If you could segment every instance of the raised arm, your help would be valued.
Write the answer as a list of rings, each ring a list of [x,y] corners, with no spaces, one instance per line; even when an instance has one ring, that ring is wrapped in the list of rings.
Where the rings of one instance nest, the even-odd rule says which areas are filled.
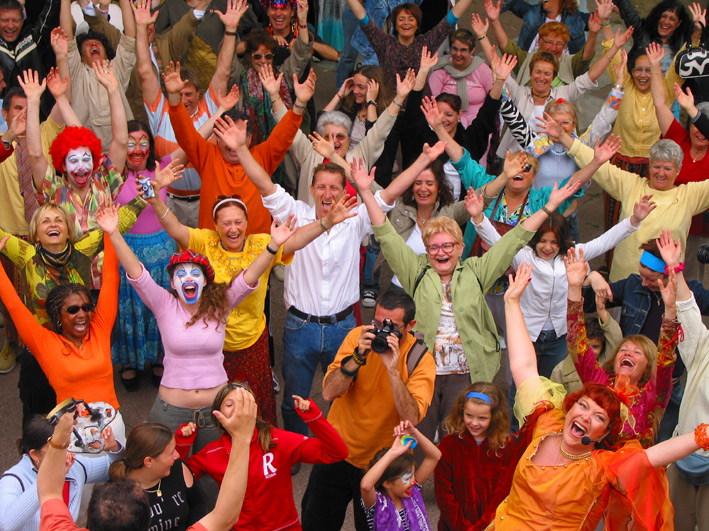
[[[484,0],[484,7],[490,26],[492,26],[493,32],[498,45],[501,51],[505,51],[508,44],[508,36],[499,19],[502,1],[501,0],[496,3],[491,0]],[[473,31],[478,35],[478,39],[481,40],[487,39],[482,35],[487,35],[487,28],[482,27],[473,27]],[[478,20],[481,20],[479,15],[475,14]],[[473,22],[473,26],[477,25]]]
[[[59,76],[58,69],[53,67],[48,74],[46,79],[47,87],[55,99],[55,103],[50,114],[51,118],[59,125],[78,126],[83,126],[72,107],[68,97],[70,93],[70,83],[68,74],[63,77]]]
[[[48,441],[49,445],[37,475],[37,494],[41,505],[48,500],[55,499],[63,500],[63,491],[65,482],[67,455],[67,449],[69,445],[74,423],[74,412],[69,412],[60,417],[52,435]]]
[[[152,207],[160,223],[169,236],[175,240],[180,248],[184,249],[188,248],[190,235],[188,227],[180,223],[176,216],[174,215],[163,201],[158,192],[161,187],[160,184],[173,182],[181,177],[182,171],[181,165],[172,162],[163,169],[159,169],[157,162],[155,169],[155,178],[152,182],[155,190],[155,197],[145,199]]]
[[[623,32],[619,28],[618,30],[611,48],[590,66],[588,73],[588,75],[591,81],[596,82],[608,67],[618,51],[625,45],[633,33],[632,27]]]
[[[42,190],[44,180],[49,169],[49,165],[42,148],[40,124],[40,103],[41,97],[46,87],[46,79],[39,83],[38,74],[36,71],[27,70],[23,72],[22,77],[18,76],[18,81],[27,98],[26,136],[26,141],[30,164],[32,170],[33,180],[36,190]]]
[[[367,174],[366,167],[361,159],[359,160],[353,160],[351,164],[351,177],[357,188],[361,198],[367,209],[372,226],[379,226],[385,224],[386,216],[381,207],[376,200],[371,189],[375,174],[376,169],[374,166],[371,171]]]
[[[257,188],[263,197],[269,196],[276,192],[276,185],[272,182],[270,177],[260,165],[253,157],[248,147],[247,143],[246,122],[242,120],[236,123],[228,116],[224,116],[216,121],[214,129],[216,134],[219,139],[228,149],[236,151],[239,157],[239,161],[243,168],[246,175]]]
[[[357,198],[344,195],[337,202],[331,205],[326,216],[305,226],[300,227],[284,246],[283,254],[288,255],[303,248],[325,232],[329,231],[333,226],[340,223],[346,219],[356,216],[358,212],[352,212],[352,209],[357,207]]]
[[[432,147],[427,144],[424,144],[422,152],[417,158],[414,163],[396,177],[381,193],[381,199],[387,204],[392,204],[410,187],[421,172],[423,171],[442,154],[445,148],[445,142],[439,141]]]
[[[347,3],[350,8],[352,12],[358,20],[364,19],[367,14],[365,8],[360,0],[347,0]]]
[[[73,18],[71,14],[71,0],[61,0],[60,7],[59,17],[60,27],[67,36],[71,39],[74,37],[73,26]]]
[[[257,284],[260,278],[268,269],[279,250],[294,234],[297,228],[297,219],[292,214],[288,219],[281,223],[276,218],[272,222],[270,230],[271,239],[264,250],[255,258],[244,273],[244,280],[246,284],[253,287]]]
[[[156,21],[158,15],[158,11],[151,15],[150,8],[150,0],[138,0],[136,4],[132,6],[136,25],[136,60],[138,71],[140,77],[143,94],[143,100],[147,102],[154,102],[160,90],[160,84],[154,69],[150,56],[148,34],[148,27]]]
[[[212,11],[217,14],[223,24],[225,29],[222,42],[217,59],[216,68],[210,83],[210,87],[216,92],[218,91],[227,92],[227,84],[232,63],[235,51],[237,30],[239,22],[249,7],[247,0],[227,0],[227,5],[225,14],[217,10]]]
[[[132,38],[136,38],[136,23],[133,16],[132,7],[132,0],[119,0],[119,4],[121,11],[123,22],[123,31],[126,36]]]
[[[670,127],[675,120],[672,112],[667,102],[663,73],[661,69],[661,62],[665,55],[665,51],[663,47],[657,43],[650,43],[646,49],[646,54],[651,66],[651,92],[655,107],[655,111],[662,135],[666,135]]]
[[[533,266],[521,263],[514,276],[510,275],[510,284],[504,296],[507,331],[506,339],[507,343],[510,368],[515,384],[518,390],[527,379],[539,377],[537,366],[537,359],[535,350],[526,327],[520,304],[520,299],[531,278]]]
[[[668,440],[657,444],[645,450],[648,459],[652,467],[664,467],[695,452],[700,449],[709,450],[709,435],[707,431],[707,424],[703,424],[698,426],[696,431],[673,437]],[[697,439],[702,440],[702,446],[698,443]],[[701,437],[696,437],[698,433]]]
[[[92,68],[100,84],[107,90],[111,115],[112,142],[109,148],[108,155],[111,162],[120,174],[124,170],[127,152],[128,131],[125,111],[121,95],[121,90],[117,79],[114,74],[112,63],[106,60],[101,64],[97,62],[92,63]]]
[[[61,28],[57,27],[52,30],[50,37],[50,43],[55,55],[58,74],[61,79],[67,79],[69,76],[68,51],[68,36],[63,32]],[[71,100],[71,90],[67,89],[67,98],[70,103]]]
[[[129,278],[136,279],[142,274],[142,266],[140,261],[125,241],[118,228],[119,222],[117,209],[116,205],[102,202],[94,215],[95,220],[99,226],[109,237],[114,248],[119,261],[125,270]]]

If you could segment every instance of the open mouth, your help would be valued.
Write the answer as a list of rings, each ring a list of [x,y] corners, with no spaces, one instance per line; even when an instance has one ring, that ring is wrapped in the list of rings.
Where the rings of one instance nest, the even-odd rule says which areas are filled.
[[[571,426],[570,431],[572,435],[578,438],[582,438],[586,436],[587,430],[577,422],[575,421],[574,421]]]
[[[188,303],[192,303],[196,300],[198,292],[198,288],[197,284],[193,282],[183,284],[182,289],[185,299]]]
[[[83,321],[75,322],[73,327],[75,331],[76,332],[82,334],[80,333],[85,333],[87,329],[87,321]]]
[[[631,369],[635,367],[635,364],[631,359],[627,358],[623,358],[620,363],[620,367],[623,368],[629,368]]]
[[[522,182],[524,179],[522,175],[517,175],[512,178],[512,181]]]
[[[90,174],[89,172],[74,172],[73,176],[77,184],[81,187],[85,186],[89,178]]]
[[[47,235],[50,237],[57,237],[60,235],[60,231],[56,229],[53,229],[49,231],[48,230]]]
[[[411,497],[413,490],[413,486],[406,489],[405,494],[407,497]]]

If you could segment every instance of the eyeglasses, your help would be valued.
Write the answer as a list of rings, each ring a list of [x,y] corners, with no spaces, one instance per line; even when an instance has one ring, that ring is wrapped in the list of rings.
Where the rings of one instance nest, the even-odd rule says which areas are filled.
[[[340,141],[343,141],[348,138],[348,134],[338,133],[337,134],[333,134],[334,138],[335,138]]]
[[[540,41],[541,39],[547,46],[558,49],[563,49],[566,45],[566,43],[562,41],[553,41],[540,37]]]
[[[636,74],[645,73],[650,73],[651,71],[651,67],[634,67],[632,70],[633,73],[638,73]]]
[[[453,242],[449,241],[444,243],[440,245],[436,244],[429,245],[427,249],[429,253],[433,253],[433,254],[437,253],[441,248],[444,252],[448,253],[454,250],[454,249],[458,242]]]
[[[78,305],[73,305],[63,309],[65,312],[71,315],[75,315],[81,310],[87,313],[93,311],[94,308],[93,303],[86,303],[80,306]]]
[[[384,324],[383,322],[376,319],[372,319],[371,324],[376,328],[381,328],[385,325]],[[392,323],[397,329],[401,329],[405,327],[403,326],[405,325],[392,322]]]
[[[275,54],[271,53],[262,54],[258,53],[254,53],[250,56],[256,60],[262,60],[260,59],[264,58],[267,60],[273,60]]]

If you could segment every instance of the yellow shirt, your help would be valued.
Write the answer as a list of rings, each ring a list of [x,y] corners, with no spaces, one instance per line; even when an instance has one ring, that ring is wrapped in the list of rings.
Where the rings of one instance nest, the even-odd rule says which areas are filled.
[[[265,329],[266,323],[264,304],[271,267],[277,264],[289,265],[294,255],[283,257],[281,247],[269,267],[259,279],[259,286],[236,307],[228,316],[224,350],[231,351],[241,350],[249,347],[257,341]],[[215,272],[215,281],[228,283],[243,270],[247,268],[260,253],[264,251],[271,239],[268,234],[259,234],[251,235],[246,238],[242,252],[229,252],[224,249],[217,233],[210,229],[190,229],[189,248],[207,257]]]
[[[649,158],[649,152],[652,145],[660,139],[661,131],[657,120],[654,102],[651,93],[643,94],[638,91],[630,73],[625,72],[625,91],[612,132],[622,138],[623,143],[619,153],[625,156]],[[665,75],[664,80],[667,102],[671,106],[675,98],[673,87],[676,81],[681,85],[683,81],[675,72],[675,61]],[[620,54],[616,54],[608,68],[607,72],[612,82],[616,83],[616,76],[614,66],[620,62]],[[606,53],[614,41],[603,41],[604,53]]]
[[[15,235],[27,236],[29,232],[29,227],[25,217],[24,201],[20,192],[16,156],[14,152],[12,155],[0,164],[0,226],[9,233]],[[48,159],[51,168],[51,159],[49,155],[49,147],[64,126],[57,123],[50,117],[40,125],[40,129],[43,155]]]

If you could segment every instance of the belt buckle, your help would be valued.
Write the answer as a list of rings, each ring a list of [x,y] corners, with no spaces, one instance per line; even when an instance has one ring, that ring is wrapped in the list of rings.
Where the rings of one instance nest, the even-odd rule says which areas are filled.
[[[320,325],[330,325],[334,324],[335,320],[334,322],[333,316],[316,316],[315,319],[316,323]]]

